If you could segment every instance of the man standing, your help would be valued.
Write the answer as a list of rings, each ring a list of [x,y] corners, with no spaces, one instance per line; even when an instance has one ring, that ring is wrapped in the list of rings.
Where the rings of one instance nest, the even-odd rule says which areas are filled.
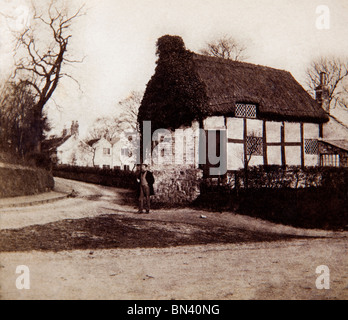
[[[138,176],[138,180],[140,192],[139,201],[139,209],[138,213],[143,213],[144,205],[144,199],[145,201],[145,205],[146,213],[150,213],[150,196],[155,194],[154,193],[154,187],[153,189],[154,180],[153,173],[148,170],[148,166],[146,164],[142,164]]]

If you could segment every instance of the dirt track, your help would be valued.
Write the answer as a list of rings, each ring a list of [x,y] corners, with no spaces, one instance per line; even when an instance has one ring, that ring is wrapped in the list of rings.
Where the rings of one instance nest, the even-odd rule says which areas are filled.
[[[189,209],[173,210],[159,210],[147,215],[136,215],[135,207],[125,204],[119,190],[57,179],[57,191],[71,192],[72,187],[78,193],[78,197],[40,206],[5,210],[0,213],[1,237],[6,245],[6,236],[17,234],[18,243],[2,250],[18,252],[0,252],[0,293],[2,299],[348,299],[347,233],[328,232],[317,230],[303,230],[277,225],[251,218],[226,213],[218,214],[197,211]],[[108,219],[106,224],[128,222],[134,230],[146,230],[145,236],[156,226],[165,235],[178,235],[182,238],[198,239],[189,229],[206,230],[210,240],[203,245],[182,245],[174,247],[172,242],[165,248],[135,248],[139,246],[117,246],[117,234],[122,234],[122,228],[114,233],[103,232],[99,234],[89,231],[85,233],[75,227],[83,225],[86,231],[86,221],[101,223],[99,219]],[[318,265],[326,265],[331,269],[331,290],[318,290],[315,286],[316,277],[315,270]],[[17,290],[15,285],[16,277],[15,271],[17,265],[27,265],[30,270],[31,290]],[[86,245],[86,235],[95,244],[108,234],[114,241],[110,247]],[[222,235],[229,232],[230,238],[225,242],[213,238],[220,236],[213,231],[220,230]],[[82,247],[70,247],[64,247],[64,243],[82,243]],[[293,239],[293,236],[308,236],[317,238]],[[42,236],[47,229],[48,242]],[[33,243],[25,243],[25,239],[35,239]],[[131,234],[123,234],[124,239],[129,239]],[[55,245],[49,235],[58,241]],[[142,239],[133,238],[141,244]],[[45,248],[45,243],[52,246]],[[207,218],[201,219],[203,213]]]

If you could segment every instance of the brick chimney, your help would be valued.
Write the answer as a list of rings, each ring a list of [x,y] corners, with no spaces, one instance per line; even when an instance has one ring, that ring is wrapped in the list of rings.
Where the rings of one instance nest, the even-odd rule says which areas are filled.
[[[327,83],[327,75],[325,72],[321,72],[320,75],[320,82],[319,86],[315,89],[316,93],[316,100],[327,113],[330,114],[330,110],[329,91],[329,87]]]
[[[74,122],[76,121],[72,121],[71,128],[71,135],[73,135],[77,137],[79,134],[79,125],[78,121]]]

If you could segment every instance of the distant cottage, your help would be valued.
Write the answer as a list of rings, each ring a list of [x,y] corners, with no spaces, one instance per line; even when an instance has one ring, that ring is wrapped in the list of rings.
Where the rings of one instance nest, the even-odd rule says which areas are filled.
[[[79,136],[79,125],[78,121],[72,121],[70,129],[64,128],[60,137],[53,137],[43,142],[43,151],[47,153],[54,165],[66,165],[84,167],[93,167],[105,169],[112,169],[131,170],[135,167],[136,159],[136,153],[133,149],[133,145],[129,140],[132,138],[124,132],[110,141],[103,137],[86,141],[82,140]]]
[[[323,137],[323,126],[329,119],[327,112],[328,102],[326,79],[324,73],[321,78],[322,82],[317,89],[317,100],[313,99],[293,77],[289,72],[268,67],[200,55],[187,50],[182,39],[176,36],[164,36],[158,40],[157,47],[158,60],[155,73],[149,82],[139,112],[138,119],[141,125],[145,121],[151,121],[153,131],[162,128],[168,129],[174,134],[175,129],[181,129],[189,134],[179,141],[187,145],[182,148],[185,159],[185,152],[194,151],[194,161],[189,166],[197,169],[202,164],[200,151],[204,147],[206,154],[209,149],[198,130],[203,128],[207,138],[213,132],[222,153],[219,157],[225,159],[228,170],[237,170],[249,165],[278,165],[315,166],[320,165],[319,139]],[[169,148],[174,155],[180,149],[177,145],[178,141],[171,140],[172,146],[166,145],[164,137],[158,137],[158,141],[153,142],[153,148],[157,146],[155,163],[160,167],[167,164],[159,159],[165,155],[158,148]],[[217,165],[207,160],[203,167],[206,174],[209,168]]]

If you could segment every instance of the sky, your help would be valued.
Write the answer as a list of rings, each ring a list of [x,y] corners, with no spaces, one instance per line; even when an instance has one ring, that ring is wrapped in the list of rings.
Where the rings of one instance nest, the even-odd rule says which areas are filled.
[[[231,36],[244,43],[247,48],[248,62],[290,71],[298,82],[305,85],[305,70],[312,60],[320,56],[334,55],[343,57],[348,55],[348,0],[161,0],[70,0],[66,2],[72,12],[84,2],[86,14],[75,21],[72,30],[73,36],[69,44],[69,55],[77,59],[85,58],[82,62],[67,70],[79,83],[81,88],[69,78],[62,79],[51,101],[45,108],[54,127],[51,133],[59,133],[65,125],[69,127],[72,120],[78,120],[80,124],[81,134],[86,135],[89,127],[97,117],[110,116],[119,113],[118,102],[126,98],[132,90],[140,91],[144,90],[156,67],[156,40],[165,34],[178,35],[183,38],[187,49],[197,52],[209,41],[225,35]],[[13,61],[13,51],[8,30],[8,20],[0,15],[0,81],[6,78]],[[17,16],[25,13],[30,4],[30,0],[0,0],[0,12]],[[317,7],[323,5],[329,9],[329,29],[317,28],[323,12],[317,12]],[[39,0],[32,0],[37,6],[44,6],[47,1]],[[346,112],[341,117],[347,117]]]

